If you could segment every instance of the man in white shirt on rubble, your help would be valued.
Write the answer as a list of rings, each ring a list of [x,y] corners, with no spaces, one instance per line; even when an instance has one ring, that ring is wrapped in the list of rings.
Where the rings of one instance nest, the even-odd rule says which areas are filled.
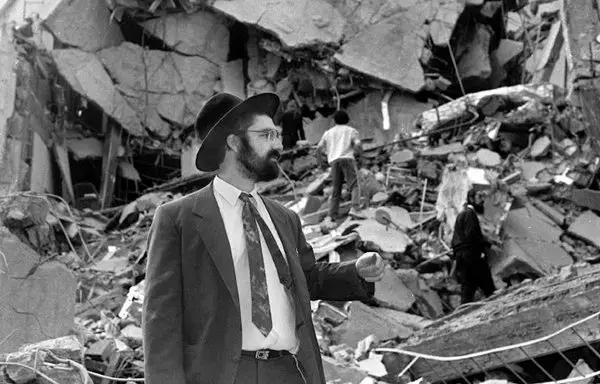
[[[342,185],[344,181],[347,183],[348,188],[351,192],[352,200],[352,207],[350,211],[350,215],[356,215],[360,208],[360,187],[359,183],[357,162],[355,156],[362,154],[362,149],[358,131],[354,128],[348,125],[349,121],[349,116],[345,111],[339,110],[334,115],[334,121],[336,125],[324,133],[318,145],[317,152],[321,157],[324,153],[327,157],[327,161],[331,168],[331,173],[333,188],[330,204],[329,217],[334,221],[338,219]]]

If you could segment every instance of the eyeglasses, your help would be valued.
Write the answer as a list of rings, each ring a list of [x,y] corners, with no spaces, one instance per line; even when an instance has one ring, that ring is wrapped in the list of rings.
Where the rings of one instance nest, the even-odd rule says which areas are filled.
[[[265,137],[266,139],[270,141],[279,140],[281,139],[281,133],[277,130],[273,129],[270,129],[266,130],[247,130],[247,132],[251,132],[258,133],[261,137]]]

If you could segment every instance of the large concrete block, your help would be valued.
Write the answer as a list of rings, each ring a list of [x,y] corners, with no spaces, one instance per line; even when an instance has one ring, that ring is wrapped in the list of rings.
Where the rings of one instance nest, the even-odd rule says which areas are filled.
[[[17,350],[20,346],[55,338],[66,335],[74,325],[74,313],[76,282],[74,274],[63,264],[54,261],[46,262],[40,265],[41,259],[39,255],[4,228],[0,228],[0,299],[0,353],[7,353]]]

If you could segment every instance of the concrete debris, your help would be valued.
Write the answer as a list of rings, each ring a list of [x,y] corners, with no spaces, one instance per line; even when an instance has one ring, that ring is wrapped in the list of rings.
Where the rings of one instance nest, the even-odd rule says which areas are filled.
[[[564,266],[571,265],[574,259],[561,247],[560,238],[562,231],[557,225],[537,208],[532,205],[526,204],[524,208],[514,209],[509,212],[503,227],[506,237],[504,243],[504,251],[501,257],[495,256],[491,258],[490,263],[493,273],[502,278],[506,278],[517,273],[525,275],[539,276],[554,273]]]
[[[213,63],[220,64],[226,62],[229,51],[229,31],[224,22],[221,18],[212,12],[199,11],[190,14],[186,13],[179,13],[167,15],[145,21],[142,24],[145,30],[153,36],[164,41],[167,46],[179,53],[190,56],[199,56]]]
[[[594,372],[586,362],[584,359],[579,359],[575,365],[573,369],[567,378],[571,379],[589,375],[592,376]],[[593,378],[591,377],[590,378],[573,381],[571,382],[578,384],[589,384],[593,382]]]
[[[434,17],[430,24],[430,34],[434,45],[442,47],[448,46],[455,26],[464,9],[464,5],[462,2],[454,1],[445,1],[440,4]]]
[[[376,299],[384,303],[397,310],[406,311],[411,308],[415,301],[415,296],[408,287],[405,286],[403,282],[389,265],[386,269],[386,273],[382,281],[376,283],[375,296]]]
[[[130,43],[124,43],[117,47],[105,49],[96,54],[118,86],[119,91],[142,118],[146,113],[146,120],[141,119],[151,131],[162,137],[166,137],[170,132],[170,127],[163,119],[186,126],[192,124],[199,110],[196,106],[210,97],[219,75],[219,67],[205,58],[193,56],[186,56],[171,52],[152,50],[145,50],[140,46]]]
[[[577,217],[569,227],[569,232],[575,236],[591,243],[598,247],[600,244],[600,238],[599,234],[600,226],[600,217],[591,211],[586,211]]]
[[[0,315],[0,351],[13,352],[22,345],[75,332],[83,343],[73,348],[89,370],[123,378],[143,376],[142,320],[147,234],[157,206],[209,184],[213,175],[196,172],[193,158],[201,141],[190,128],[205,101],[221,90],[242,98],[263,92],[276,92],[283,102],[273,122],[283,128],[289,110],[302,125],[296,145],[287,145],[280,158],[281,178],[257,184],[258,190],[300,215],[303,231],[318,260],[333,262],[353,260],[366,251],[379,251],[385,259],[386,273],[369,302],[312,302],[313,319],[328,381],[401,383],[450,381],[460,377],[445,361],[430,367],[420,358],[404,377],[397,377],[412,359],[398,354],[376,354],[376,347],[398,347],[448,357],[544,336],[596,310],[598,271],[573,260],[598,263],[600,219],[593,211],[600,211],[598,180],[600,158],[596,149],[599,96],[594,85],[573,86],[596,75],[585,39],[567,39],[587,32],[572,22],[589,17],[569,4],[564,11],[554,2],[512,5],[483,0],[388,3],[314,1],[307,4],[216,0],[200,7],[198,1],[115,2],[95,15],[87,5],[60,3],[45,21],[63,49],[54,49],[54,41],[38,31],[36,21],[14,30],[15,54],[0,48],[0,59],[16,76],[5,76],[8,94],[0,109],[0,159],[11,171],[0,184],[62,195],[65,201],[44,195],[16,194],[1,200],[2,250],[8,264],[0,272],[9,293],[2,305],[16,309]],[[485,194],[485,213],[479,216],[483,233],[494,245],[487,255],[498,291],[491,297],[469,306],[461,305],[461,286],[451,272],[453,255],[450,247],[454,222],[472,186]],[[327,164],[317,164],[314,146],[333,124],[333,111],[346,110],[364,145],[357,162],[363,209],[349,217],[350,195],[343,190],[339,221],[327,217],[332,185]],[[500,368],[500,361],[477,358],[458,362],[459,371],[469,375]],[[506,350],[500,355],[520,372],[524,355]],[[16,383],[31,379],[31,372],[17,369],[3,372]],[[561,337],[558,348],[572,350],[582,344],[571,336]],[[80,166],[98,163],[99,181]],[[596,327],[584,329],[591,343],[600,340]],[[544,345],[531,353],[546,358],[554,352]],[[143,47],[128,26],[144,29]],[[493,370],[485,379],[511,382]],[[30,364],[32,354],[21,351],[18,360]],[[73,25],[63,23],[75,14],[82,15]],[[530,37],[535,36],[537,49],[530,49]],[[25,315],[34,312],[42,326]],[[57,73],[67,81],[54,81]]]
[[[12,234],[8,233],[5,228],[0,228],[0,250],[5,257],[0,278],[4,293],[1,300],[2,308],[13,309],[0,311],[0,335],[6,339],[0,346],[0,353],[5,353],[13,351],[25,344],[33,343],[56,337],[67,335],[73,324],[75,296],[77,282],[73,273],[62,263],[55,261],[43,261],[42,257]]]
[[[600,191],[591,190],[587,189],[581,190],[574,190],[570,199],[579,206],[582,207],[591,209],[598,212],[600,211]]]
[[[531,148],[529,156],[534,159],[541,157],[547,154],[549,149],[551,145],[551,140],[550,138],[546,136],[541,136],[543,137],[538,138],[533,144]]]
[[[373,308],[359,302],[353,302],[350,307],[349,312],[349,321],[334,329],[333,339],[337,341],[337,344],[343,344],[354,347],[362,340],[370,335],[374,335],[376,339],[381,341],[398,337],[405,340],[418,330],[422,329],[431,323],[430,321],[420,317],[403,312],[382,308]]]
[[[28,344],[21,347],[18,352],[10,353],[2,360],[11,363],[17,363],[32,368],[38,369],[40,372],[56,382],[68,384],[86,384],[91,379],[85,370],[83,371],[69,364],[69,360],[82,365],[84,360],[84,347],[78,339],[74,336],[66,336],[60,338],[48,340],[33,344]],[[3,367],[2,372],[13,383],[18,384],[37,383],[38,374],[34,370],[19,366],[12,365]]]
[[[424,72],[419,62],[420,53],[424,47],[424,40],[419,34],[427,17],[427,11],[431,8],[424,3],[416,2],[414,6],[408,11],[384,20],[365,29],[343,46],[342,52],[335,55],[336,60],[343,65],[370,76],[412,92],[419,92],[425,86]],[[399,61],[400,56],[404,59]]]
[[[94,54],[75,49],[52,50],[52,55],[60,73],[76,92],[95,102],[107,114],[113,118],[133,136],[143,136],[145,131],[136,112],[117,89],[100,61]]]
[[[81,2],[72,2],[64,0],[62,1],[54,2],[55,7],[44,20],[44,25],[52,32],[53,36],[66,45],[79,48],[87,52],[95,52],[101,49],[113,46],[120,44],[123,40],[119,24],[111,17],[111,13],[105,3]]]
[[[499,154],[484,148],[481,148],[476,154],[477,160],[482,166],[489,167],[495,167],[501,164],[501,158]]]
[[[346,383],[359,384],[368,377],[367,373],[357,367],[338,364],[335,359],[327,356],[322,356],[325,378],[327,383]]]

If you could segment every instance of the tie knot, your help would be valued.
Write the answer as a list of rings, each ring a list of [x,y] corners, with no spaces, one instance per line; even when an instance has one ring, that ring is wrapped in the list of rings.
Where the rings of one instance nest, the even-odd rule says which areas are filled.
[[[252,202],[253,198],[254,197],[250,194],[246,193],[241,193],[239,198],[245,203],[250,202]]]

